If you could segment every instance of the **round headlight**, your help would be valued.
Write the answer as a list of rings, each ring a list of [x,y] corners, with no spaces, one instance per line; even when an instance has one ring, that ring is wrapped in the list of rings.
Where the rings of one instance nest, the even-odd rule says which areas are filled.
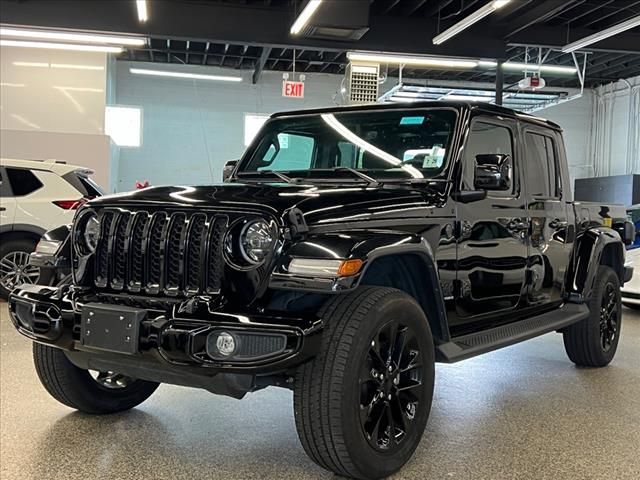
[[[263,220],[256,220],[246,224],[243,228],[240,235],[240,250],[247,261],[254,264],[262,262],[266,257],[272,248],[275,238],[269,223]]]
[[[89,252],[94,252],[97,246],[98,240],[100,233],[100,223],[96,215],[92,214],[85,222],[83,236],[85,245]]]

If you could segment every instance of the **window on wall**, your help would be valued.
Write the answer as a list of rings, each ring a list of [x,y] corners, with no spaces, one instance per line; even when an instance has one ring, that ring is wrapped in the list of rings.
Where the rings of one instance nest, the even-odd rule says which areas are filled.
[[[114,143],[121,147],[140,147],[142,139],[142,109],[139,107],[111,106],[107,106],[105,114],[105,133],[110,136]]]
[[[556,197],[558,193],[555,152],[555,148],[553,139],[545,135],[528,132],[526,135],[527,156],[526,169],[526,177],[527,179],[526,188],[528,195],[532,196],[547,197]]]
[[[264,123],[269,119],[269,115],[263,114],[246,114],[244,118],[244,143],[245,147],[250,145]]]

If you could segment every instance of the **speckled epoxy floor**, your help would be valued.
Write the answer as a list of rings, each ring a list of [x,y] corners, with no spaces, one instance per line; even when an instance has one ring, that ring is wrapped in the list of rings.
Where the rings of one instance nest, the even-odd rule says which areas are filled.
[[[423,440],[411,462],[395,478],[422,479],[640,479],[640,314],[625,309],[622,342],[613,365],[601,370],[576,369],[566,358],[560,335],[553,334],[458,364],[438,367],[434,408]],[[272,389],[248,395],[242,402],[182,387],[163,386],[145,403],[129,413],[103,417],[92,417],[73,412],[50,398],[39,384],[32,366],[30,342],[15,333],[7,317],[6,304],[0,304],[0,397],[1,407],[0,478],[5,479],[226,479],[329,479],[333,476],[314,465],[305,455],[295,433],[290,391]]]

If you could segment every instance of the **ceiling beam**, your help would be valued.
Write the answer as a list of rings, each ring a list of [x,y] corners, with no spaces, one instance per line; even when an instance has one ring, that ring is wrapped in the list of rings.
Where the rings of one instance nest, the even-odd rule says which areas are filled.
[[[257,84],[261,77],[262,73],[272,51],[272,48],[268,47],[263,47],[259,58],[256,64],[254,72],[252,78],[252,83]]]
[[[536,2],[535,6],[529,9],[518,17],[515,21],[511,22],[509,28],[505,33],[505,38],[509,38],[524,30],[548,19],[554,16],[576,2],[578,0],[544,0]]]
[[[254,4],[244,5],[215,2],[196,2],[154,1],[153,14],[144,25],[139,22],[129,2],[114,2],[110,0],[93,0],[89,2],[80,2],[72,0],[60,0],[55,2],[2,2],[2,22],[7,24],[26,25],[116,33],[126,33],[179,40],[243,44],[281,48],[303,48],[307,50],[342,51],[353,49],[369,51],[384,51],[396,53],[499,58],[504,54],[504,40],[496,37],[494,32],[483,29],[470,29],[439,46],[435,46],[428,40],[437,34],[437,18],[423,18],[374,15],[370,17],[370,29],[362,39],[357,42],[323,40],[291,36],[289,30],[296,16],[294,8],[274,5],[268,8]],[[439,7],[448,2],[440,0]]]
[[[521,32],[509,38],[508,45],[523,45],[549,47],[559,49],[572,41],[589,36],[595,32],[590,29],[576,28],[572,28],[570,32],[570,38],[567,38],[567,34],[566,29],[556,27],[538,26],[526,30],[526,32]],[[640,54],[640,34],[628,31],[600,41],[585,48],[585,51]]]

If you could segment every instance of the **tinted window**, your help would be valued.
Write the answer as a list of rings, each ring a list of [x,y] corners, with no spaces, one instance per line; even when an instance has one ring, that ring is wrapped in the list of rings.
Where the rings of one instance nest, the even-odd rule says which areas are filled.
[[[12,197],[12,193],[7,180],[6,182],[6,174],[4,173],[4,169],[0,169],[0,197]]]
[[[465,148],[464,159],[464,171],[463,175],[464,189],[469,190],[474,190],[474,179],[476,160],[476,155],[491,154],[505,154],[510,155],[513,159],[513,144],[510,130],[506,127],[481,121],[477,121],[473,123]],[[490,195],[510,194],[512,192],[504,192],[492,191]],[[511,185],[514,185],[513,178],[513,168],[510,173],[511,177],[509,180]]]
[[[295,172],[295,176],[311,178],[330,176],[324,170],[342,166],[365,170],[367,174],[376,178],[413,178],[433,177],[442,173],[445,168],[449,144],[457,114],[451,110],[431,110],[352,112],[342,112],[294,116],[270,120],[261,131],[257,147],[249,152],[249,158],[240,165],[239,175],[260,171]]]
[[[276,140],[271,144],[261,159],[261,165],[256,170],[270,170],[283,171],[294,170],[300,168],[305,169],[310,168],[314,153],[315,141],[313,137],[290,133],[279,133]]]
[[[527,180],[526,185],[527,194],[531,196],[550,197],[555,197],[557,194],[557,187],[556,183],[557,177],[556,168],[555,149],[553,139],[547,136],[535,133],[527,132],[526,137],[527,160],[525,170]]]
[[[12,189],[14,196],[25,196],[37,190],[43,186],[39,179],[34,174],[32,171],[26,169],[14,168],[6,168],[6,173]]]
[[[103,195],[102,189],[94,182],[83,174],[74,171],[66,174],[62,177],[67,181],[77,190],[81,193],[83,197],[92,198]]]

